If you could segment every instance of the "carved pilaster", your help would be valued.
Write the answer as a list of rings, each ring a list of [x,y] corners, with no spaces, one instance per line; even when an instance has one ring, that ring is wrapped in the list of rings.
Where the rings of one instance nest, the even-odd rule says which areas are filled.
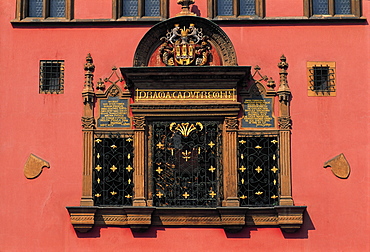
[[[277,91],[279,99],[280,104],[280,108],[278,121],[280,130],[280,156],[279,163],[281,171],[280,176],[281,184],[280,201],[280,205],[295,205],[292,198],[291,181],[291,131],[290,133],[291,125],[290,108],[291,92],[288,85],[287,76],[288,75],[287,70],[289,65],[286,61],[286,58],[283,54],[280,59],[280,63],[277,65],[280,69],[280,82],[278,91]]]
[[[135,193],[133,202],[133,206],[146,206],[145,191],[145,158],[146,156],[145,151],[146,147],[145,130],[145,117],[141,117],[135,116],[133,120],[135,128],[134,133],[134,149],[135,153],[134,158],[134,168],[135,166],[134,175],[134,180],[135,184],[134,191]]]
[[[86,62],[84,66],[85,74],[85,80],[84,87],[82,93],[84,107],[82,119],[83,133],[83,182],[82,197],[80,203],[81,206],[93,206],[92,189],[92,170],[93,162],[92,164],[93,154],[93,129],[95,128],[94,109],[94,101],[95,95],[93,87],[93,74],[95,67],[92,58],[89,53],[86,58]]]
[[[224,201],[222,202],[222,206],[229,207],[234,207],[239,206],[239,201],[237,195],[237,139],[238,121],[237,117],[226,117],[224,125],[223,154],[223,174],[224,196]]]

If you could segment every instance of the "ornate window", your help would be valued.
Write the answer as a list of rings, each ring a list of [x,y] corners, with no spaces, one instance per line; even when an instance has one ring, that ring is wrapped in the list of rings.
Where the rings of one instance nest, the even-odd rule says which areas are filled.
[[[305,10],[305,15],[308,16],[348,16],[361,17],[361,0],[304,0]]]
[[[217,19],[222,19],[243,18],[264,17],[265,9],[265,0],[208,0],[209,11],[209,17]]]
[[[47,19],[55,19],[68,20],[72,19],[73,7],[73,0],[17,0],[17,19],[19,20],[27,18],[35,21],[39,21]]]
[[[156,18],[157,19],[168,18],[168,0],[114,0],[113,7],[114,19],[126,20],[131,21],[131,20],[150,19]]]
[[[64,61],[62,60],[43,60],[41,61],[40,62],[40,75],[39,92],[42,93],[63,93],[64,89]]]
[[[308,89],[308,96],[336,96],[335,77],[335,62],[307,62]]]

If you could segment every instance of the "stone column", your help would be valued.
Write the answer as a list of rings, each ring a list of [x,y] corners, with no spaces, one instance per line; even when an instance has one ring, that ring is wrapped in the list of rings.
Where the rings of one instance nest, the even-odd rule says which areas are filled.
[[[223,146],[223,176],[224,198],[222,205],[224,207],[239,207],[239,200],[237,196],[237,141],[238,121],[237,117],[226,117],[224,123]]]
[[[280,130],[279,132],[280,146],[280,157],[279,161],[280,171],[280,182],[281,186],[280,199],[280,205],[295,205],[292,198],[291,181],[291,125],[290,108],[291,92],[288,85],[287,78],[287,74],[288,64],[284,55],[282,55],[280,59],[280,63],[277,65],[280,69],[280,84],[279,88],[277,92],[279,99],[280,104],[278,122]]]
[[[94,99],[95,95],[93,87],[93,74],[95,67],[93,63],[93,59],[89,53],[86,58],[86,62],[84,66],[85,74],[85,81],[84,88],[82,92],[83,101],[84,107],[82,119],[83,135],[83,184],[82,195],[80,203],[81,206],[93,206],[94,204],[92,194],[92,181],[93,149],[93,131],[95,127],[94,110]]]
[[[146,206],[145,191],[145,160],[146,155],[145,151],[146,147],[145,130],[146,126],[145,121],[145,117],[135,116],[133,120],[135,128],[134,133],[134,154],[135,152],[134,159],[134,195],[133,206]]]

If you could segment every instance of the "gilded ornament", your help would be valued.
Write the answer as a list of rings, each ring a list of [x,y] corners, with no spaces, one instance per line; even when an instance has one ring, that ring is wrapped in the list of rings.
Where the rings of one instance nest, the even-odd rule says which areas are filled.
[[[262,167],[261,169],[259,165],[255,170],[259,173],[262,171]]]
[[[195,124],[186,123],[182,123],[178,124],[174,122],[170,124],[169,129],[173,132],[179,131],[184,137],[188,137],[191,132],[196,130],[200,131],[204,128],[203,127],[202,123],[198,122],[194,125]]]
[[[119,168],[115,167],[115,165],[114,164],[110,169],[114,172]]]
[[[190,196],[186,191],[182,196],[186,199]]]
[[[134,169],[130,166],[132,165],[128,165],[125,169],[130,172],[132,170]]]
[[[243,173],[246,169],[246,167],[242,166],[238,169],[241,170]]]
[[[212,172],[212,173],[217,169],[211,165],[211,166],[208,170]]]

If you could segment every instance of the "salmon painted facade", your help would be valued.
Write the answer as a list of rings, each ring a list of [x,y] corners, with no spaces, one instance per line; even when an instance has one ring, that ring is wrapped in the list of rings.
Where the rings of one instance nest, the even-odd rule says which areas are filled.
[[[76,0],[9,0],[0,2],[0,75],[4,88],[1,93],[0,118],[0,138],[1,168],[0,185],[1,251],[326,251],[370,251],[370,172],[369,168],[370,108],[368,92],[370,35],[367,18],[370,14],[370,1],[364,0],[242,0],[238,1],[216,0],[104,0],[98,1]]]

